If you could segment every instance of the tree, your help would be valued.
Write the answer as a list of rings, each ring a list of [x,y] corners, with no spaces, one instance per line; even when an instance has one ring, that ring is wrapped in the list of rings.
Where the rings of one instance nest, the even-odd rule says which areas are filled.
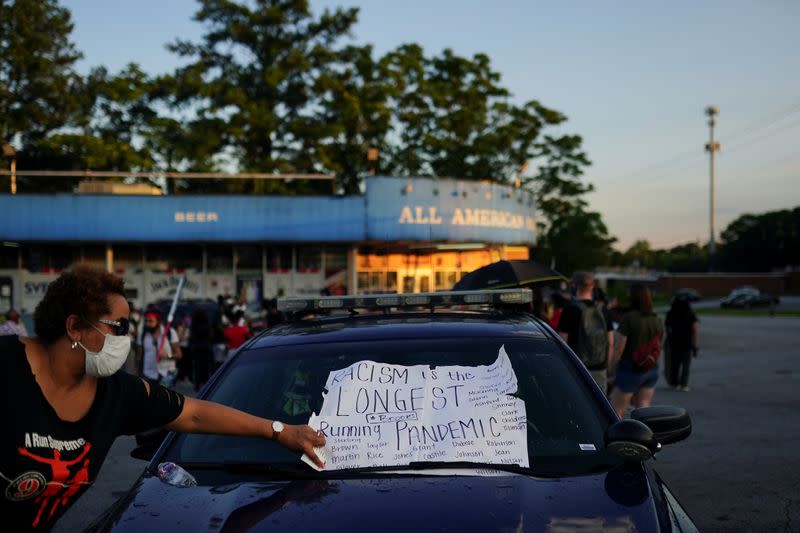
[[[189,122],[190,132],[213,122],[220,126],[215,135],[219,154],[225,154],[242,171],[293,173],[309,173],[321,170],[319,151],[323,132],[318,114],[321,100],[314,90],[321,72],[339,60],[339,52],[334,47],[337,41],[347,33],[356,20],[356,9],[327,11],[318,17],[311,16],[307,0],[257,0],[246,5],[226,0],[200,0],[201,7],[193,19],[209,28],[200,44],[179,40],[169,46],[170,50],[191,61],[188,65],[178,69],[172,78],[174,86],[173,102],[188,109],[195,118]],[[257,192],[275,192],[288,190],[279,182],[257,182]],[[231,183],[232,188],[241,187],[243,183]],[[304,188],[311,190],[315,186],[306,184]]]
[[[590,163],[582,149],[582,138],[576,135],[550,133],[566,121],[566,116],[533,100],[518,106],[512,103],[510,92],[501,85],[500,74],[492,69],[489,57],[478,53],[469,60],[446,48],[440,56],[427,57],[418,45],[406,44],[390,52],[380,60],[386,78],[392,82],[389,101],[392,111],[393,142],[386,167],[390,173],[405,175],[453,176],[463,179],[490,179],[511,184],[519,178],[519,184],[533,192],[541,222],[540,242],[536,254],[540,259],[553,257],[567,272],[575,263],[582,268],[593,267],[605,261],[611,253],[610,244],[614,242],[598,213],[589,212],[583,196],[594,188],[582,180],[583,171]],[[587,250],[584,260],[572,256],[572,243]],[[519,170],[530,167],[532,171],[520,177]],[[568,236],[570,243],[561,242]]]
[[[315,91],[323,96],[319,131],[321,138],[318,150],[321,166],[336,175],[341,188],[345,193],[357,193],[360,189],[361,178],[370,170],[366,156],[370,148],[375,148],[380,153],[387,151],[389,145],[386,138],[391,126],[391,110],[388,105],[388,99],[392,89],[384,76],[379,64],[372,57],[372,48],[352,46],[343,50],[340,56],[342,64],[332,65],[324,70],[316,84]]]
[[[769,271],[786,267],[800,265],[800,206],[790,210],[779,210],[756,215],[746,214],[739,217],[728,225],[722,233],[721,259],[723,268],[729,271]]]
[[[513,105],[509,91],[500,84],[501,75],[493,70],[488,55],[476,54],[471,59],[456,55],[451,49],[445,49],[440,56],[427,57],[417,44],[406,44],[388,53],[379,61],[386,78],[391,81],[390,103],[393,115],[392,125],[395,141],[387,167],[388,172],[404,175],[449,176],[468,179],[489,179],[509,183],[515,181],[517,169],[527,162],[544,161],[557,152],[565,162],[570,155],[579,166],[589,164],[582,155],[568,152],[580,147],[580,138],[561,138],[543,135],[544,128],[562,123],[567,118],[533,100],[522,105]]]
[[[75,62],[82,57],[68,38],[73,28],[68,9],[58,6],[56,0],[15,0],[9,4],[0,0],[0,118],[0,141],[4,143],[17,142],[22,148],[42,139],[51,132],[67,125],[79,106],[74,94],[80,79],[73,69]]]
[[[568,211],[560,213],[548,221],[547,225],[541,224],[541,232],[534,256],[540,261],[548,264],[552,263],[555,268],[566,275],[578,270],[591,270],[600,265],[607,264],[612,251],[611,246],[616,239],[608,235],[608,231],[599,213],[587,211],[580,205],[568,206]]]
[[[137,65],[131,64],[118,74],[110,75],[105,68],[96,68],[75,83],[73,99],[77,111],[64,128],[52,132],[41,138],[29,141],[20,154],[19,160],[21,168],[59,170],[149,170],[155,167],[150,151],[143,143],[143,136],[147,135],[149,126],[157,117],[151,106],[148,96],[151,80]],[[19,178],[21,188],[26,191],[49,192],[72,190],[82,178],[47,180],[35,178]]]

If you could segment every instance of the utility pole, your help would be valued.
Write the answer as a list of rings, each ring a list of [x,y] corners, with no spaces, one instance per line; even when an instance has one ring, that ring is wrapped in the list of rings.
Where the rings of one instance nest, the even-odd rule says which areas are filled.
[[[715,241],[715,154],[720,148],[720,144],[714,140],[714,128],[716,124],[715,116],[719,114],[719,108],[716,106],[708,106],[705,111],[709,118],[708,124],[710,128],[710,134],[709,141],[704,148],[710,153],[710,179],[709,212],[710,235],[709,246],[709,270],[713,270],[713,262],[716,250]]]

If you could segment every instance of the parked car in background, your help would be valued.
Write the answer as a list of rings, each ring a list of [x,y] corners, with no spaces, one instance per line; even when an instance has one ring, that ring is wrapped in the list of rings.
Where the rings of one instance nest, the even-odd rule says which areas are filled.
[[[328,467],[318,472],[302,462],[299,455],[273,442],[253,438],[194,434],[170,434],[155,453],[144,446],[131,454],[152,460],[132,489],[95,523],[91,531],[456,531],[698,531],[654,469],[652,458],[666,444],[684,439],[691,433],[691,420],[683,408],[663,406],[635,409],[630,419],[620,420],[577,356],[550,327],[530,314],[531,291],[519,289],[396,295],[280,299],[278,308],[295,316],[247,343],[224,364],[200,394],[200,398],[227,404],[262,417],[294,424],[307,423],[314,412],[323,414],[318,426],[327,439]],[[193,476],[197,486],[176,486],[159,473],[161,463],[176,463]],[[347,461],[347,467],[336,468],[338,460]]]
[[[740,308],[767,307],[776,305],[780,302],[778,297],[765,293],[754,287],[748,286],[744,286],[735,289],[727,296],[720,301],[721,308]]]
[[[690,302],[695,302],[701,300],[702,296],[698,291],[692,288],[684,288],[676,291],[673,296],[674,299],[682,299],[686,300]]]

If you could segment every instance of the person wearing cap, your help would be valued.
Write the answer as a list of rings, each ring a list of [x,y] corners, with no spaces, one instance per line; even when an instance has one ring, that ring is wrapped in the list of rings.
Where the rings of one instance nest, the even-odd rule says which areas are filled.
[[[129,312],[122,279],[110,273],[78,266],[52,282],[34,312],[35,338],[2,335],[0,342],[0,416],[4,422],[0,436],[0,470],[4,484],[0,506],[4,531],[48,531],[92,484],[117,436],[135,434],[161,427],[180,432],[248,436],[271,440],[290,450],[306,453],[320,468],[324,465],[312,448],[325,445],[325,438],[307,425],[291,425],[259,417],[216,403],[190,398],[122,370],[130,349]]]

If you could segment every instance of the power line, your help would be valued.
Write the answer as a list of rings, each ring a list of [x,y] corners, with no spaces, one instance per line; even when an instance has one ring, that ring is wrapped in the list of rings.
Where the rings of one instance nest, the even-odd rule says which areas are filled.
[[[745,136],[752,131],[769,128],[770,126],[787,118],[800,110],[800,103],[797,103],[781,111],[750,124],[746,127],[734,132],[730,135],[726,137],[726,142],[730,142],[738,137]],[[766,125],[759,126],[760,122],[767,120]]]
[[[800,111],[800,103],[795,103],[777,112],[753,122],[747,126],[736,131],[726,137],[726,142],[739,138],[769,127],[784,120],[794,114]],[[694,147],[678,154],[666,160],[656,163],[648,165],[634,172],[630,172],[605,182],[610,183],[621,181],[660,169],[666,169],[678,163],[684,162],[688,156],[693,164],[695,159],[705,156],[702,152]],[[664,174],[658,173],[658,177],[649,181],[656,181],[664,177]],[[680,168],[686,168],[684,163]],[[742,144],[734,145],[734,147],[743,145]],[[784,128],[779,131],[782,131],[788,128]]]
[[[800,126],[800,116],[798,120],[788,123],[777,129],[774,129],[763,134],[759,136],[754,139],[747,140],[743,142],[734,143],[727,149],[733,149],[741,147],[755,144],[763,140],[782,132],[795,127]]]

